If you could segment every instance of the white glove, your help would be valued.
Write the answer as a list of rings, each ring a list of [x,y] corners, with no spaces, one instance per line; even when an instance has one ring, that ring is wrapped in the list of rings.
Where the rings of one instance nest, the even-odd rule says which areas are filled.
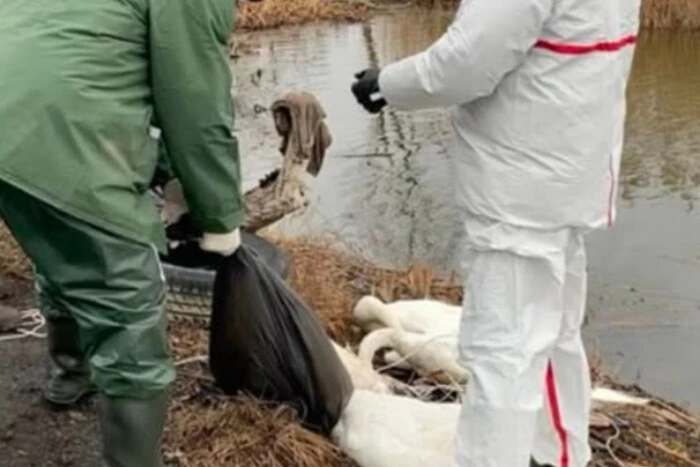
[[[225,234],[204,233],[200,241],[200,248],[205,251],[219,254],[223,256],[229,256],[235,253],[241,244],[240,228]]]

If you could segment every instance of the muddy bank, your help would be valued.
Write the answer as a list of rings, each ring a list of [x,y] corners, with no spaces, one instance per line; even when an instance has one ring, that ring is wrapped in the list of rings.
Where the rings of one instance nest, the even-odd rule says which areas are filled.
[[[97,465],[99,453],[99,427],[96,419],[94,402],[84,403],[77,411],[54,412],[43,402],[41,392],[47,376],[48,364],[45,340],[24,339],[18,341],[0,342],[0,418],[0,467],[84,467]],[[3,305],[25,308],[33,306],[33,287],[29,281],[6,279],[11,297],[0,302]],[[11,256],[4,256],[4,261],[15,259],[15,264],[25,262],[15,251]],[[2,268],[6,273],[16,270]]]
[[[93,403],[85,404],[81,410],[68,412],[53,412],[43,401],[41,395],[47,372],[46,346],[44,341],[27,340],[19,342],[0,343],[0,375],[0,414],[0,467],[85,467],[97,465],[99,452],[99,427],[97,422]]]
[[[357,467],[354,463],[327,440],[302,429],[295,420],[295,414],[288,409],[245,397],[229,398],[218,393],[205,363],[192,362],[179,365],[164,441],[164,455],[171,465],[182,467],[216,467],[224,465],[244,465],[254,467]],[[45,341],[29,340],[0,343],[4,357],[0,362],[0,409],[4,415],[0,422],[0,442],[3,448],[2,466],[90,466],[97,460],[99,445],[99,428],[96,423],[93,402],[76,411],[57,413],[49,411],[42,403],[40,393],[46,374]],[[290,283],[320,316],[329,334],[341,343],[356,342],[358,336],[350,317],[353,304],[362,294],[372,293],[386,299],[431,297],[458,304],[462,296],[459,277],[441,277],[429,268],[414,267],[407,270],[385,270],[338,251],[330,244],[307,241],[277,241],[291,257]],[[694,466],[700,461],[700,425],[696,419],[671,403],[654,398],[649,407],[610,407],[596,409],[591,432],[595,466],[611,467],[620,465],[620,461],[643,467]],[[208,319],[170,314],[168,331],[175,359],[181,362],[207,353]],[[639,396],[652,397],[639,388],[617,385],[596,368],[593,379],[609,387],[618,387]],[[30,301],[30,283],[22,282],[14,303],[26,307]],[[171,295],[168,299],[171,305],[179,298]]]

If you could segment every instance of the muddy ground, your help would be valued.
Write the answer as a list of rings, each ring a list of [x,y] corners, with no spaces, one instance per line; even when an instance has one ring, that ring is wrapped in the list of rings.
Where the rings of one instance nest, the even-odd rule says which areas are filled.
[[[54,411],[43,402],[41,391],[47,375],[48,365],[45,340],[29,338],[16,341],[0,342],[0,467],[90,467],[98,465],[99,441],[99,427],[96,421],[94,400],[83,403],[76,411]],[[10,297],[3,299],[0,303],[24,308],[32,305],[32,290],[31,283],[5,280]]]

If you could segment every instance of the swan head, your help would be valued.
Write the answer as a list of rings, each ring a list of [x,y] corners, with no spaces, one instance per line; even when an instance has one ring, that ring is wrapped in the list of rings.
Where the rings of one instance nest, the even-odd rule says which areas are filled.
[[[385,303],[373,296],[369,295],[362,297],[356,304],[354,311],[354,316],[361,321],[367,321],[376,320],[378,315],[381,315],[385,307]]]
[[[396,346],[397,330],[390,328],[383,328],[372,332],[365,337],[360,344],[358,351],[358,355],[359,359],[367,364],[371,365],[375,355],[379,350],[386,348],[392,349]]]
[[[354,310],[355,319],[367,330],[377,330],[375,328],[388,327],[402,331],[402,325],[396,312],[383,302],[374,296],[368,295],[361,298],[357,303]]]

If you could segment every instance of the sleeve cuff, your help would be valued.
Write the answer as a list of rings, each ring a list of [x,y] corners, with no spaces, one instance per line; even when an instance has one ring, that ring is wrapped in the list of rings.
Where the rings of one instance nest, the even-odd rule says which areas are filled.
[[[239,247],[241,243],[240,229],[237,229],[231,232],[223,234],[208,233],[204,233],[200,243],[200,248],[205,251],[216,253],[226,256],[233,254]]]
[[[417,61],[420,56],[416,55],[394,63],[383,68],[379,77],[379,86],[381,95],[391,106],[401,110],[412,110],[419,109],[429,104],[428,94],[425,91],[417,69]]]

